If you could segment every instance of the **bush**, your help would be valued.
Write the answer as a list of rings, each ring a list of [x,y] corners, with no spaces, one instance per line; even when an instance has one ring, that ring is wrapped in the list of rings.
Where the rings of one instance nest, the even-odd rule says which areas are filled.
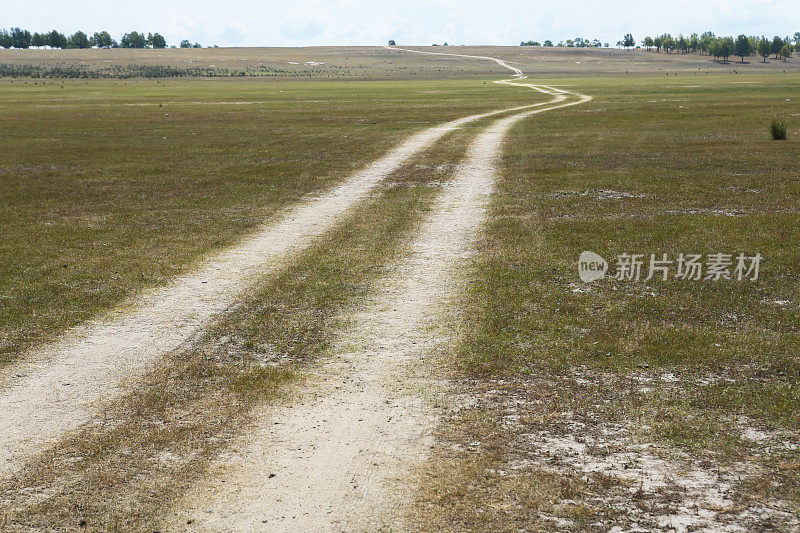
[[[784,122],[776,117],[773,117],[770,123],[769,129],[771,136],[773,140],[786,140],[786,126]]]

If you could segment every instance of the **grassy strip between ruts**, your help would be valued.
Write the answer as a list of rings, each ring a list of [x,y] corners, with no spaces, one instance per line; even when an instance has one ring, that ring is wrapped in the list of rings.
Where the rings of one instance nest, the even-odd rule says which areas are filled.
[[[90,530],[143,530],[157,528],[160,514],[167,513],[188,486],[200,479],[210,461],[234,435],[246,428],[251,408],[286,398],[287,386],[303,374],[298,371],[326,351],[330,331],[339,325],[345,310],[367,295],[372,283],[404,248],[403,244],[430,207],[440,185],[447,180],[465,151],[465,140],[478,127],[477,123],[446,137],[430,151],[391,175],[377,193],[276,279],[259,285],[247,299],[220,320],[190,348],[171,354],[126,397],[110,406],[100,418],[35,459],[21,475],[2,487],[3,515],[1,523],[5,529],[85,527]]]
[[[800,170],[797,164],[799,122],[789,119],[789,141],[768,141],[767,125],[773,112],[792,118],[800,111],[790,95],[797,94],[800,77],[738,77],[736,82],[598,79],[569,82],[595,99],[589,105],[541,115],[518,126],[509,137],[486,238],[475,268],[475,287],[467,300],[465,337],[456,354],[457,388],[467,398],[440,434],[444,443],[424,474],[416,514],[423,530],[608,530],[611,526],[656,528],[738,525],[752,530],[791,529],[800,519],[799,455],[800,411],[800,295],[798,291]],[[620,253],[663,254],[760,253],[765,257],[759,281],[683,281],[674,279],[643,281],[607,279],[588,285],[577,279],[577,259],[582,250],[593,250],[613,262]]]
[[[377,158],[412,133],[453,118],[539,101],[544,97],[532,91],[477,81],[453,82],[336,83],[245,80],[152,81],[123,83],[96,81],[49,86],[0,83],[0,119],[4,147],[0,159],[0,364],[16,359],[28,348],[100,313],[143,288],[160,285],[189,268],[197,258],[236,241],[284,207],[331,186]]]

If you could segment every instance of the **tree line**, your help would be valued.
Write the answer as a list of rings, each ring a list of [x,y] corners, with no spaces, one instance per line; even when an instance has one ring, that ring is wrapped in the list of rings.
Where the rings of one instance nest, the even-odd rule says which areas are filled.
[[[91,36],[80,30],[69,36],[55,30],[45,33],[39,33],[15,27],[8,30],[0,29],[0,47],[7,49],[12,48],[22,49],[47,47],[63,49],[106,48],[143,48],[163,49],[168,47],[165,37],[158,33],[143,33],[135,31],[124,34],[118,43],[107,31],[96,32]],[[180,48],[201,48],[199,43],[192,44],[187,39],[180,43]]]
[[[735,38],[730,36],[722,37],[715,36],[714,32],[706,32],[699,35],[694,33],[687,37],[681,34],[677,37],[673,37],[669,34],[665,34],[655,37],[645,37],[641,43],[648,51],[653,50],[657,52],[676,53],[699,53],[712,56],[717,60],[727,61],[730,56],[742,57],[740,61],[744,62],[744,58],[753,55],[762,57],[764,62],[772,55],[777,59],[787,60],[795,52],[800,53],[800,32],[796,32],[792,37],[785,37],[775,36],[771,39],[764,36],[750,36],[742,34]]]
[[[747,56],[761,56],[764,62],[771,55],[778,59],[787,59],[794,53],[800,54],[800,32],[795,33],[793,37],[785,37],[775,36],[771,39],[761,36],[718,37],[712,31],[700,34],[694,33],[687,37],[681,34],[676,37],[666,34],[654,37],[645,37],[640,44],[649,51],[672,53],[699,53],[713,56],[715,60],[727,61],[732,56],[741,57],[742,63]],[[543,44],[537,41],[522,41],[520,46],[571,47],[609,47],[608,43],[603,44],[597,39],[590,40],[578,37],[554,44],[552,40],[545,40]],[[625,48],[636,48],[636,41],[632,34],[628,33],[615,45]]]
[[[591,40],[587,38],[577,37],[573,39],[568,39],[565,41],[561,41],[555,44],[550,40],[545,40],[543,44],[537,41],[524,41],[520,43],[520,46],[525,46],[564,47],[577,47],[581,48],[586,47],[609,47],[608,43],[603,44],[600,40],[596,39]]]

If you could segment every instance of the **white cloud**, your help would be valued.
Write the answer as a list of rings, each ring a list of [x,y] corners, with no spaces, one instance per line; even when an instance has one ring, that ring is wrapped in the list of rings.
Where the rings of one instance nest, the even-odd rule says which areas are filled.
[[[249,30],[241,23],[235,22],[225,24],[217,33],[217,39],[215,44],[226,46],[234,46],[240,44],[245,41]]]
[[[323,16],[311,10],[295,11],[285,18],[283,22],[280,26],[280,36],[294,44],[302,44],[315,38],[325,31],[328,26]]]

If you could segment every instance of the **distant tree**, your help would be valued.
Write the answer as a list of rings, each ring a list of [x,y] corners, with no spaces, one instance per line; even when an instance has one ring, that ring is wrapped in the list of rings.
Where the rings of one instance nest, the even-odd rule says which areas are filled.
[[[721,53],[720,42],[718,39],[714,39],[708,46],[708,51],[709,55],[713,56],[714,60],[717,61],[721,57]]]
[[[32,34],[31,46],[38,48],[42,47],[47,46],[47,36],[36,32]]]
[[[772,48],[771,43],[768,39],[762,37],[758,42],[757,47],[758,55],[762,57],[765,63],[768,56],[769,57]]]
[[[706,32],[699,38],[699,49],[701,54],[705,54],[709,53],[709,47],[714,37],[708,37],[707,34],[711,32]]]
[[[141,49],[146,47],[147,41],[145,36],[141,33],[134,31],[129,33],[124,34],[120,42],[121,47],[126,48],[134,48]]]
[[[12,41],[12,47],[20,49],[26,49],[30,47],[32,39],[31,33],[27,30],[23,30],[17,27],[15,27],[10,29],[10,34]]]
[[[158,33],[153,34],[148,34],[148,40],[150,45],[155,49],[163,49],[167,47],[166,41],[164,37]]]
[[[651,51],[650,50],[654,45],[655,44],[653,38],[649,36],[648,36],[643,39],[642,44],[646,47],[647,51]]]
[[[553,42],[550,40],[545,40],[544,43],[544,47],[553,47]]]
[[[79,31],[69,37],[68,42],[68,48],[74,48],[83,49],[91,47],[88,36],[82,31]]]
[[[784,61],[791,56],[791,51],[788,44],[784,44],[780,52],[780,56],[782,57]]]
[[[775,59],[779,59],[781,49],[784,45],[783,39],[776,35],[771,42],[771,53],[775,55]]]
[[[113,47],[117,44],[107,31],[103,31],[94,33],[90,40],[91,44],[99,48]]]
[[[741,62],[744,63],[744,57],[750,55],[751,51],[751,46],[749,38],[744,34],[738,36],[735,42],[734,47],[734,54],[741,57]]]
[[[191,48],[192,45],[191,45],[190,41],[186,40],[182,40],[180,43],[180,48]]]
[[[754,36],[749,36],[748,39],[750,46],[751,55],[754,57],[758,54],[757,53],[758,37]]]
[[[12,47],[13,41],[10,35],[7,30],[3,29],[0,32],[0,47],[7,49]]]
[[[396,44],[395,40],[392,39],[388,41],[388,46],[396,46]]]
[[[653,43],[655,47],[657,52],[661,52],[660,51],[663,45],[663,38],[660,36],[658,36],[653,39]]]
[[[52,48],[59,48],[63,49],[68,47],[68,40],[66,36],[54,29],[47,34],[47,45]]]
[[[194,43],[192,47],[195,48],[202,48],[201,44],[196,42],[197,43]]]
[[[698,51],[699,47],[699,39],[697,33],[692,33],[689,39],[688,46],[692,53],[696,53]]]
[[[796,32],[793,37],[794,39],[795,46],[796,46],[800,45],[800,32]]]
[[[601,48],[602,46],[601,40],[595,39],[592,42],[592,46],[597,48]]]
[[[661,40],[662,44],[662,48],[668,53],[675,49],[675,42],[670,34],[663,35]]]
[[[729,37],[725,38],[715,38],[709,46],[709,53],[717,60],[721,58],[724,62],[727,62],[728,58],[733,53],[734,43],[732,38]]]
[[[566,42],[566,46],[569,47],[574,47],[575,43],[574,42],[572,39],[567,39]]]
[[[635,40],[631,33],[627,33],[624,37],[622,41],[622,45],[626,48],[631,48],[635,46]]]
[[[722,56],[725,62],[727,62],[729,57],[733,54],[734,48],[734,39],[731,37],[725,37],[721,39],[721,48]]]
[[[685,37],[684,37],[681,33],[676,41],[676,46],[679,52],[681,53],[685,53],[688,49],[688,42]]]

